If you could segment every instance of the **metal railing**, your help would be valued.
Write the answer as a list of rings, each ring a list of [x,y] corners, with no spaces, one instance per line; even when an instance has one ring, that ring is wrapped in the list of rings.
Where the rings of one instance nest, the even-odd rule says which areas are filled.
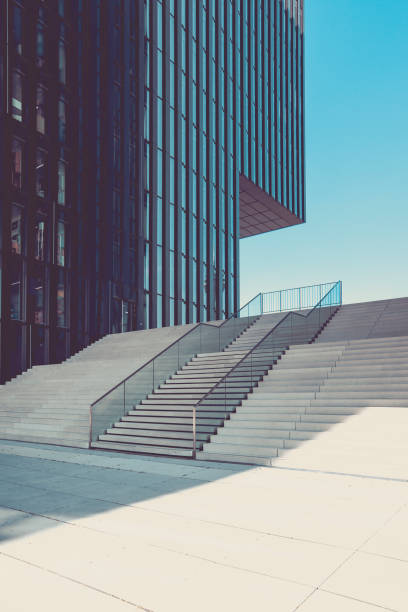
[[[244,331],[251,323],[259,317],[260,299],[260,293],[240,309],[239,313],[232,316],[218,326],[208,323],[200,323],[187,332],[96,400],[90,407],[90,419],[89,446],[97,439],[100,434],[110,427],[156,388],[181,368],[194,356],[198,353],[217,352],[221,350]]]
[[[197,442],[196,438],[197,422],[197,414],[201,406],[206,406],[216,403],[220,408],[220,412],[224,411],[224,419],[228,414],[228,407],[233,405],[233,401],[227,400],[228,392],[233,389],[237,376],[242,375],[245,379],[245,386],[252,388],[260,376],[260,371],[266,355],[274,362],[289,345],[294,343],[299,344],[310,342],[339,307],[341,303],[341,281],[338,281],[324,294],[307,314],[292,312],[287,313],[260,341],[239,360],[229,372],[220,379],[193,407],[193,458],[196,458]]]
[[[341,281],[321,284],[268,292],[258,294],[260,308],[258,314],[292,311],[313,308],[331,289],[335,288],[332,298],[334,303],[342,304],[342,285]]]

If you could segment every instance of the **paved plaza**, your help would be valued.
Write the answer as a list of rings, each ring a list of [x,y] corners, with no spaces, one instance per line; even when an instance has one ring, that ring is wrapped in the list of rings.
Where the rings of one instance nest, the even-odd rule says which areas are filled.
[[[382,474],[380,455],[376,454],[379,476],[374,475],[372,460],[369,475],[363,473],[368,453],[375,454],[368,443],[361,466],[348,464],[349,474],[318,470],[316,445],[314,449],[314,469],[290,468],[290,461],[279,468],[255,467],[143,457],[15,442],[0,442],[0,608],[2,612],[95,610],[109,612],[139,610],[159,612],[222,611],[318,612],[363,612],[387,610],[408,611],[408,473]],[[351,424],[338,429],[332,444],[343,446],[342,434],[349,436]],[[328,457],[323,434],[322,456]]]

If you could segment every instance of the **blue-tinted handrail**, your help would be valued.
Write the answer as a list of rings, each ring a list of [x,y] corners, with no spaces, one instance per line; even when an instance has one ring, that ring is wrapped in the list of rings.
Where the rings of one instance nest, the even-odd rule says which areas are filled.
[[[310,311],[306,314],[290,311],[268,332],[248,351],[245,354],[219,381],[215,383],[212,387],[193,407],[193,458],[196,458],[196,413],[198,408],[202,403],[206,399],[210,396],[219,385],[226,381],[229,376],[253,353],[257,350],[260,344],[261,344],[279,328],[291,315],[306,319],[318,308],[321,307],[323,302],[334,289],[339,289],[341,299],[342,285],[342,281],[337,281]],[[323,305],[323,307],[340,306],[340,305],[336,300],[334,304]]]
[[[311,308],[316,304],[316,300],[321,298],[337,285],[339,285],[339,298],[338,303],[342,304],[341,285],[341,281],[334,281],[336,282],[324,283],[315,285],[305,286],[269,292],[265,292],[258,294],[257,298],[260,296],[261,309],[260,314],[266,313],[292,311]]]

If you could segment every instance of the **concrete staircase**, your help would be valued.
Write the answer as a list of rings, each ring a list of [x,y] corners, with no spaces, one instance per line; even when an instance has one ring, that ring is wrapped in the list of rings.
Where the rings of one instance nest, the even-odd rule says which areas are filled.
[[[95,448],[141,453],[188,457],[193,456],[193,407],[239,362],[249,349],[255,346],[285,315],[280,313],[260,317],[256,322],[221,352],[199,354],[157,388],[91,444]],[[287,345],[277,346],[276,342],[261,353],[251,367],[245,364],[237,368],[234,375],[223,390],[212,394],[210,399],[204,400],[197,412],[197,449],[201,448],[233,412],[238,404],[247,396],[280,357]]]
[[[322,331],[316,342],[326,342],[400,336],[408,336],[408,298],[394,299],[343,305],[332,322]]]
[[[6,439],[48,443],[79,447],[89,447],[89,414],[90,404],[146,362],[196,325],[185,325],[151,330],[109,335],[93,344],[62,363],[53,365],[36,366],[0,387],[0,439]]]
[[[265,314],[221,352],[199,354],[156,389],[111,427],[101,434],[91,445],[95,448],[130,452],[193,457],[193,406],[200,402],[197,411],[197,424],[196,449],[201,450],[232,415],[284,353],[289,342],[308,342],[316,331],[308,318],[299,318],[300,325],[278,326],[271,337],[262,342],[262,347],[255,352],[249,362],[245,361],[235,369],[224,385],[205,397],[207,393],[235,367],[245,355],[259,343],[285,317],[286,313]],[[322,318],[329,313],[323,312]]]
[[[343,306],[314,344],[293,345],[248,398],[244,400],[217,435],[212,435],[210,440],[197,455],[199,459],[218,460],[265,465],[273,465],[274,458],[287,454],[290,450],[311,439],[365,407],[371,406],[408,407],[408,330],[405,326],[408,322],[408,298],[373,303]],[[406,335],[396,335],[398,330],[407,331]],[[377,334],[389,334],[384,337]]]

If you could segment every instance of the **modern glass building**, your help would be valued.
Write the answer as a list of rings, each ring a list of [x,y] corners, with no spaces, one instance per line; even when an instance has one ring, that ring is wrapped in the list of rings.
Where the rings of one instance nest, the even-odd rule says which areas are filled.
[[[237,311],[239,300],[239,239],[304,221],[303,1],[293,0],[0,0],[0,152],[1,382],[36,364],[58,362],[107,333],[224,318]]]

